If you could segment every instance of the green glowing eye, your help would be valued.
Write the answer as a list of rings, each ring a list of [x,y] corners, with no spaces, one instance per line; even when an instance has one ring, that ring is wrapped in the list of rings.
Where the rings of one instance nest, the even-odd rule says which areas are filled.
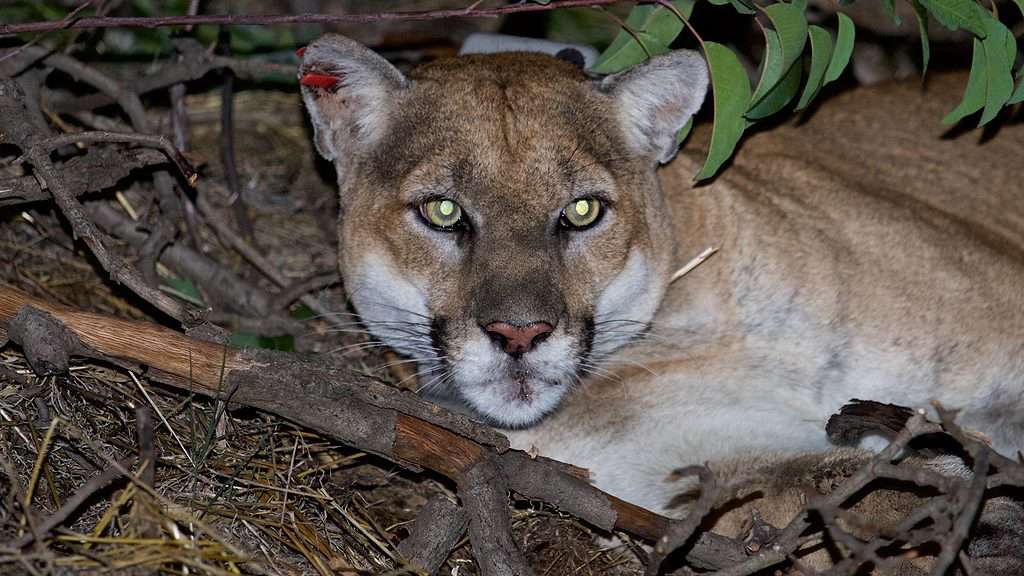
[[[593,198],[580,198],[573,201],[564,208],[562,212],[562,223],[564,227],[581,229],[593,225],[598,219],[601,214],[602,207],[599,201]]]
[[[419,205],[419,209],[422,216],[430,225],[440,229],[451,230],[460,224],[462,220],[462,212],[461,208],[454,200],[444,198],[427,201]]]

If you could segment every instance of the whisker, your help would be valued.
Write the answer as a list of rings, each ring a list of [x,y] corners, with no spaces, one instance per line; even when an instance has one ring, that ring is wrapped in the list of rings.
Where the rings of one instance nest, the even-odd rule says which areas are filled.
[[[415,358],[399,360],[375,367],[375,369],[385,369],[401,365],[412,363],[436,361],[442,361],[447,360],[448,356],[436,356],[428,358]]]
[[[412,379],[421,377],[421,376],[437,372],[437,371],[446,369],[444,365],[439,365],[426,369],[420,370],[415,373],[400,380],[397,384],[400,388],[404,383]],[[420,390],[417,388],[417,392]]]

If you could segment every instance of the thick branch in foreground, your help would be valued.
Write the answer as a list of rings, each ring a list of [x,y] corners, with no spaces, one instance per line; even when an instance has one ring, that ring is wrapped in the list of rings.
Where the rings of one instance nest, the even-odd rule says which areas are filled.
[[[10,288],[0,287],[0,327],[6,330],[24,305],[46,310],[76,334],[84,347],[84,356],[149,366],[152,379],[180,389],[220,398],[275,414],[359,449],[368,451],[411,467],[433,470],[458,482],[476,465],[490,458],[500,469],[509,489],[527,497],[548,502],[602,530],[621,530],[653,542],[665,534],[674,521],[607,495],[571,472],[569,467],[509,449],[506,438],[492,429],[447,411],[408,392],[397,390],[344,367],[293,354],[239,349],[194,339],[157,325],[79,311],[37,299]],[[718,568],[744,556],[742,545],[725,537],[701,536],[686,556],[693,565]]]

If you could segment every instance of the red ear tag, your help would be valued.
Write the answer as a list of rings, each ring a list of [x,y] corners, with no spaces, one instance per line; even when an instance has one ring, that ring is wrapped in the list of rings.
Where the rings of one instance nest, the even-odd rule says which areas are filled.
[[[295,52],[296,56],[300,58],[303,56],[306,49],[306,47],[300,47],[295,50]]]
[[[300,84],[304,86],[325,89],[333,88],[339,83],[340,79],[337,77],[328,75],[311,73],[306,73],[300,80]]]

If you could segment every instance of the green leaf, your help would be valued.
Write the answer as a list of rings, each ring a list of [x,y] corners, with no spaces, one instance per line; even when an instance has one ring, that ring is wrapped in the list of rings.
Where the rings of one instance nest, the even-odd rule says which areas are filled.
[[[681,145],[690,133],[692,131],[693,123],[693,117],[691,116],[684,126],[677,132],[676,137],[676,141],[677,145]]]
[[[745,70],[734,53],[728,47],[707,40],[704,44],[705,54],[709,67],[713,92],[714,112],[714,124],[708,156],[696,179],[703,180],[713,176],[732,154],[747,125],[743,115],[750,105],[751,93],[750,84]]]
[[[748,15],[756,14],[757,10],[754,4],[751,0],[729,0],[729,2],[737,13]],[[1017,0],[1023,2],[1024,0]]]
[[[973,0],[921,0],[921,2],[931,15],[944,26],[952,30],[963,28],[982,39],[986,34],[983,19],[986,12]]]
[[[186,278],[174,277],[164,277],[159,280],[171,294],[196,306],[205,306],[201,294],[192,281]]]
[[[782,57],[781,71],[787,71],[801,57],[808,35],[806,18],[803,12],[799,7],[789,4],[771,4],[764,10],[771,21],[781,43]]]
[[[1006,104],[1010,105],[1024,102],[1024,74],[1018,73],[1018,81],[1016,89]]]
[[[777,32],[768,28],[761,28],[765,38],[765,53],[761,65],[761,70],[758,83],[754,91],[751,101],[755,105],[762,100],[781,79],[783,70],[783,60],[781,44]]]
[[[640,63],[651,57],[668,52],[668,46],[659,42],[657,38],[644,31],[637,31],[634,35],[630,35],[631,43],[626,45],[621,49],[613,53],[609,50],[604,52],[592,68],[593,73],[608,74],[620,71]],[[610,54],[608,58],[604,59],[604,54]]]
[[[852,20],[843,13],[838,13],[838,32],[833,53],[825,74],[825,79],[824,84],[832,82],[838,79],[848,64],[853,50],[855,35],[855,27]]]
[[[782,78],[762,100],[748,110],[744,116],[749,120],[759,120],[775,114],[781,110],[794,99],[799,91],[802,74],[802,67],[799,62],[793,64]]]
[[[963,118],[981,109],[985,104],[987,84],[986,73],[986,57],[984,48],[980,40],[976,38],[973,41],[973,54],[970,74],[964,96],[956,108],[944,117],[942,122],[947,125],[954,124]]]
[[[756,13],[756,8],[751,0],[708,0],[711,4],[720,6],[729,5],[733,6],[734,10],[740,14],[749,15]]]
[[[611,73],[616,72],[643,61],[648,56],[644,48],[640,45],[629,31],[630,29],[638,32],[642,30],[647,20],[656,10],[656,6],[646,5],[638,5],[632,9],[625,21],[624,26],[609,46],[599,57],[593,68],[594,73]]]
[[[988,17],[985,21],[987,35],[981,42],[985,51],[986,69],[986,87],[985,104],[980,121],[979,126],[984,125],[996,117],[1001,109],[1009,100],[1014,90],[1012,72],[1012,65],[1016,55],[1016,46],[1012,32],[994,17]]]
[[[1000,33],[1003,35],[1004,47],[1010,70],[1016,62],[1017,52],[1016,39],[1012,31],[1008,30],[1006,27],[1000,24],[1004,31]]]
[[[914,10],[918,25],[922,54],[922,70],[921,75],[923,79],[926,75],[930,59],[930,44],[928,34],[928,15],[920,0],[910,0]]]
[[[813,25],[808,28],[811,45],[811,63],[807,82],[795,110],[801,110],[808,106],[823,85],[825,72],[831,59],[833,48],[833,43],[831,35],[826,29]]]
[[[613,19],[609,18],[607,13],[589,8],[567,8],[548,12],[548,16],[545,37],[558,42],[588,44],[602,49],[608,47],[621,29]]]
[[[624,24],[629,28],[621,30],[609,47],[601,55],[590,71],[600,74],[608,74],[617,72],[644,61],[651,56],[667,52],[671,43],[683,29],[684,24],[675,13],[662,6],[643,5],[634,7]],[[671,3],[684,18],[690,18],[695,0],[677,0]]]
[[[696,0],[674,0],[671,4],[677,11],[673,11],[665,7],[659,6],[657,11],[652,16],[646,30],[666,46],[670,46],[684,28],[685,24],[680,18],[690,19]]]
[[[293,308],[289,313],[290,317],[301,321],[311,320],[317,317],[317,314],[308,306],[300,303]]]
[[[274,336],[264,336],[249,332],[234,332],[231,336],[229,342],[232,346],[244,348],[258,348],[288,352],[294,352],[294,337],[290,335]]]
[[[902,24],[902,20],[896,11],[895,0],[881,0],[886,13],[896,26],[900,26]]]

